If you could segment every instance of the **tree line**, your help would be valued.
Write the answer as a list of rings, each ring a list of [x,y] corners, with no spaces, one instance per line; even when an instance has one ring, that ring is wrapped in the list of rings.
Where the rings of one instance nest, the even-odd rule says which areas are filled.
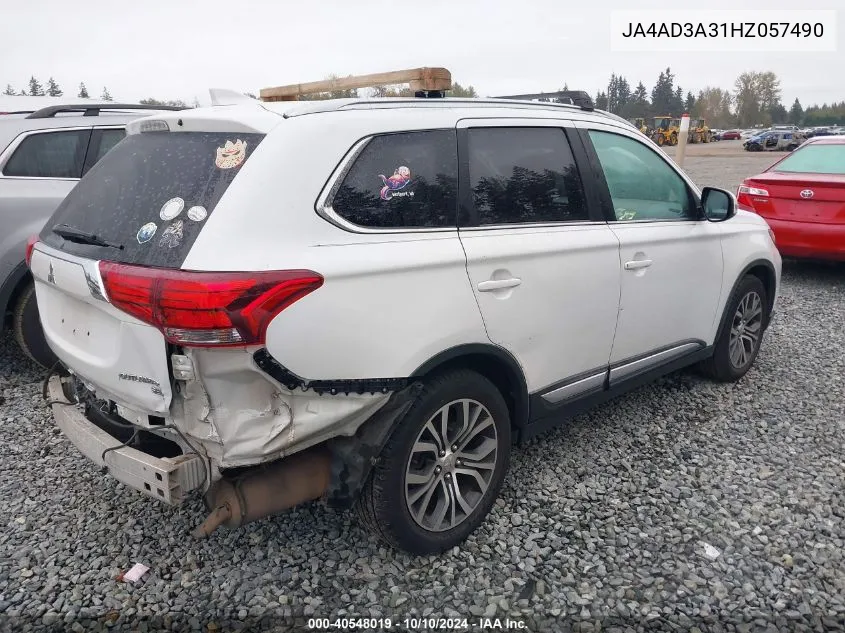
[[[595,106],[628,119],[666,116],[679,117],[684,111],[697,118],[705,118],[711,127],[724,128],[787,123],[808,126],[832,125],[845,123],[845,101],[811,106],[805,110],[797,97],[788,111],[782,103],[780,79],[771,71],[760,72],[752,71],[744,72],[737,77],[732,90],[708,86],[695,95],[676,84],[671,68],[666,68],[659,76],[653,88],[649,91],[641,80],[633,89],[626,78],[620,75],[612,74],[606,89],[598,92],[595,97]],[[34,75],[27,82],[28,88],[18,91],[8,83],[3,95],[20,95],[60,97],[65,94],[53,77],[49,78],[45,87]],[[410,88],[399,86],[385,86],[369,89],[372,97],[397,97],[414,96]],[[334,91],[302,96],[302,100],[359,97],[359,90]],[[472,85],[464,86],[455,81],[448,95],[454,97],[478,97],[477,91]],[[183,100],[163,100],[150,97],[139,101],[144,104],[188,107]],[[91,98],[84,83],[80,82],[77,93],[78,98]],[[106,102],[114,101],[106,86],[99,97]],[[195,98],[192,106],[196,107],[200,104]],[[326,79],[336,79],[338,75],[331,75]]]
[[[797,97],[788,111],[782,103],[780,79],[771,71],[762,72],[752,71],[744,72],[737,77],[732,90],[709,86],[695,94],[675,84],[675,76],[669,67],[659,75],[656,83],[649,93],[641,80],[633,90],[624,76],[612,74],[606,90],[600,90],[595,97],[595,106],[628,119],[662,116],[678,117],[685,112],[694,118],[705,118],[709,126],[717,128],[745,127],[788,123],[806,126],[818,126],[845,123],[845,102],[810,106],[805,110]]]
[[[16,91],[12,84],[7,83],[3,95],[22,96],[41,96],[60,97],[64,95],[64,92],[56,81],[51,77],[48,79],[46,89],[43,85],[34,75],[30,79],[27,83],[28,89],[23,89]],[[80,82],[78,89],[77,97],[82,98],[91,98],[84,82]],[[109,102],[114,101],[106,86],[105,86],[100,96],[101,100]]]

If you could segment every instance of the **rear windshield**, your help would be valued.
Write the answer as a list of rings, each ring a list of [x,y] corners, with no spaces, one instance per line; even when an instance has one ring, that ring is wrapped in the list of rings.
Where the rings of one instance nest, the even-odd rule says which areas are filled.
[[[796,150],[772,169],[777,172],[796,173],[845,174],[845,144],[811,144]]]
[[[228,187],[264,136],[260,134],[188,132],[152,132],[131,135],[116,145],[103,160],[96,164],[63,201],[42,231],[41,238],[51,246],[82,257],[161,267],[180,267],[203,226]],[[64,224],[64,230],[91,234],[115,246],[96,246],[61,237],[53,229]]]

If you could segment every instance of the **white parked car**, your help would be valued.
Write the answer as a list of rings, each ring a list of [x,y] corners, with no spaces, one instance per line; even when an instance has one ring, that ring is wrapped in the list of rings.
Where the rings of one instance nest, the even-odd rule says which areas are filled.
[[[737,381],[751,368],[775,305],[782,264],[764,219],[737,209],[732,193],[716,189],[701,190],[654,145],[626,121],[586,106],[480,99],[378,99],[276,103],[244,102],[148,117],[128,124],[128,135],[74,188],[31,247],[29,259],[47,341],[70,373],[48,382],[54,417],[66,435],[86,455],[130,487],[174,505],[195,489],[203,492],[212,512],[195,534],[204,537],[221,523],[232,527],[317,497],[337,506],[356,505],[366,524],[392,545],[417,553],[438,552],[458,544],[485,519],[504,481],[513,441],[531,437],[582,410],[679,368],[698,363],[716,380]]]

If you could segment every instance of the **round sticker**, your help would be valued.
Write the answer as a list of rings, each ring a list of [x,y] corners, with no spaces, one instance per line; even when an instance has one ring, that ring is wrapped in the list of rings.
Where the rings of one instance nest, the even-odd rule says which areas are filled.
[[[139,244],[143,244],[151,240],[155,234],[157,230],[157,226],[154,222],[150,222],[143,225],[139,230],[136,236],[137,240]]]
[[[188,218],[193,221],[200,222],[204,220],[207,216],[207,210],[202,206],[193,206],[188,210],[187,215]]]
[[[171,220],[179,215],[182,211],[184,207],[184,199],[176,197],[165,202],[160,211],[160,218],[165,221]]]

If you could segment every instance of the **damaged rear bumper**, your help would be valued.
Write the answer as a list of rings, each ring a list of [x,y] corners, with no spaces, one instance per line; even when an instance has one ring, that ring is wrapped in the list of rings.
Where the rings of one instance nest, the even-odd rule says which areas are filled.
[[[159,458],[130,447],[108,450],[122,445],[122,442],[91,422],[76,404],[63,404],[66,400],[59,376],[52,376],[48,386],[54,420],[65,436],[89,459],[99,466],[104,467],[118,480],[130,487],[169,505],[179,505],[188,492],[205,485],[206,471],[199,455],[183,455],[172,458]]]

